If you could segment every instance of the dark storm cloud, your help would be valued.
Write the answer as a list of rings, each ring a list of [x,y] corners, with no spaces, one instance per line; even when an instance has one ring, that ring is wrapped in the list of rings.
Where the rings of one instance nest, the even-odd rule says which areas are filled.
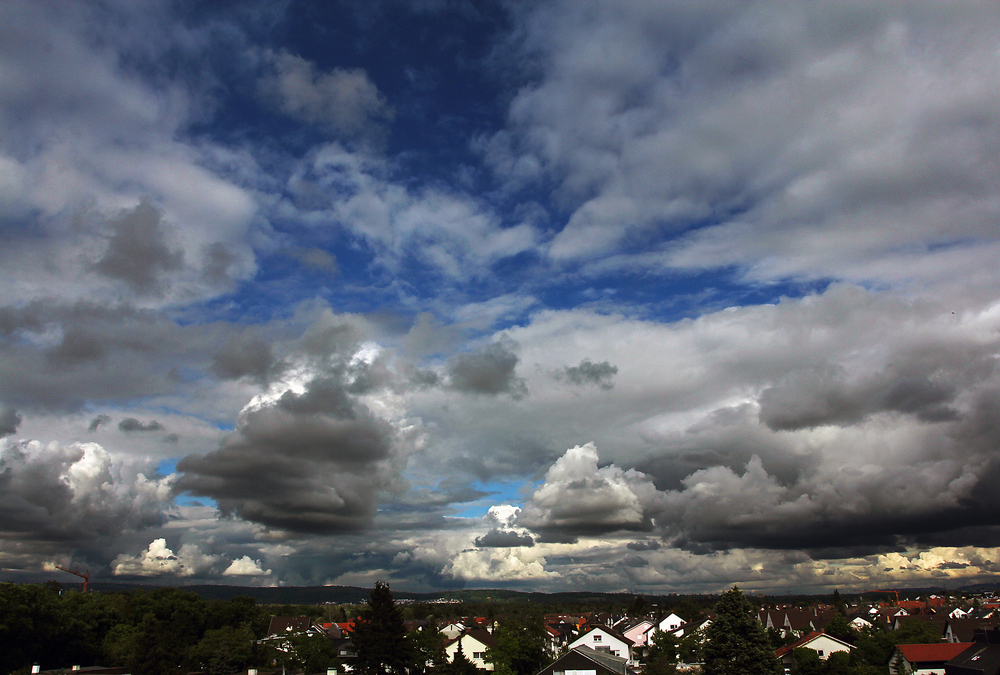
[[[212,355],[222,344],[234,347],[218,358],[229,370],[246,369],[260,371],[261,364],[243,327],[222,323],[180,323],[161,313],[122,305],[108,306],[96,303],[77,303],[68,306],[54,301],[33,303],[23,308],[0,310],[0,398],[24,412],[42,410],[72,410],[104,401],[120,402],[149,396],[175,394],[197,384],[198,373],[207,371],[213,366]],[[38,339],[41,334],[54,336],[56,340]]]
[[[0,533],[0,543],[14,543],[21,554],[44,558],[74,549],[86,550],[99,557],[102,550],[104,558],[93,562],[107,562],[113,554],[105,547],[121,534],[163,524],[165,520],[160,484],[140,478],[130,486],[115,481],[109,455],[97,444],[78,444],[66,447],[53,443],[45,446],[35,441],[15,443],[0,441]]]
[[[658,550],[661,548],[661,544],[655,540],[645,540],[641,541],[630,542],[626,545],[628,549],[636,551],[649,551]]]
[[[132,417],[126,417],[121,420],[118,425],[119,430],[126,433],[159,431],[164,429],[162,424],[155,420],[144,422]]]
[[[212,454],[185,457],[177,466],[182,475],[176,489],[216,499],[222,512],[287,531],[329,534],[357,530],[368,526],[374,517],[378,491],[394,479],[393,460],[397,433],[390,423],[376,416],[350,392],[344,373],[313,379],[301,394],[286,392],[273,404],[243,411],[236,430]]]
[[[105,414],[101,414],[93,418],[90,423],[88,427],[88,431],[92,432],[97,431],[100,427],[105,425],[111,421],[111,417]]]
[[[792,430],[830,424],[845,426],[857,424],[869,416],[882,412],[895,412],[912,415],[923,422],[940,422],[956,420],[958,413],[951,405],[958,391],[947,381],[937,381],[924,374],[892,377],[888,374],[857,382],[851,382],[841,368],[828,367],[793,373],[780,385],[765,390],[759,398],[761,420],[774,430]]]
[[[103,275],[123,282],[139,295],[159,292],[161,273],[179,269],[183,263],[183,252],[171,250],[166,241],[159,211],[149,201],[143,200],[134,210],[124,212],[112,224],[112,234],[107,251],[94,265],[94,269]]]
[[[449,362],[448,367],[451,388],[461,392],[494,396],[506,393],[515,399],[527,395],[527,389],[523,379],[516,376],[515,372],[519,359],[507,342],[497,342],[476,353],[458,355]]]
[[[276,359],[269,344],[256,335],[248,332],[232,337],[223,347],[220,351],[213,355],[212,364],[212,371],[222,379],[236,379],[247,377],[259,382],[265,382],[272,370],[276,365]]]
[[[22,421],[22,416],[13,408],[0,403],[0,438],[16,433],[18,427]]]
[[[578,366],[570,366],[557,373],[558,379],[564,379],[576,385],[594,385],[607,390],[612,389],[614,385],[613,380],[619,369],[607,361],[594,363],[587,359],[583,359]]]
[[[503,530],[495,528],[485,534],[476,538],[475,543],[476,547],[491,548],[534,547],[534,541],[533,537],[526,533],[522,533],[512,530]]]
[[[621,564],[627,567],[636,568],[640,568],[649,566],[649,561],[641,556],[635,555],[630,555],[621,560]]]

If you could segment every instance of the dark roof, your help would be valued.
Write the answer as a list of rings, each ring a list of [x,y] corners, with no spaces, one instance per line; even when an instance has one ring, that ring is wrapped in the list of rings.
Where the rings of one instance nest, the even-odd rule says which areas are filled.
[[[984,644],[979,643],[970,647],[957,656],[945,663],[945,675],[997,675],[1000,670],[1000,645]]]
[[[854,646],[842,640],[831,635],[827,634],[822,631],[814,631],[807,634],[792,644],[781,647],[775,653],[775,657],[779,659],[797,648],[803,647],[814,640],[822,636],[839,643],[853,650]]]
[[[556,670],[564,671],[569,670],[596,670],[597,675],[632,675],[627,666],[627,659],[609,654],[597,651],[585,646],[574,648],[540,671],[537,675],[551,675]]]
[[[311,619],[306,616],[271,616],[270,623],[268,629],[268,636],[275,635],[283,635],[289,633],[302,632],[307,630],[311,627],[312,623]]]
[[[445,640],[444,644],[446,647],[460,641],[466,636],[472,637],[488,647],[497,647],[497,642],[493,635],[482,629],[471,629],[466,631],[454,638]]]
[[[950,627],[952,632],[959,642],[975,642],[975,631],[978,629],[986,629],[1000,627],[1000,620],[996,619],[986,619],[962,618],[960,619],[947,619],[945,623]]]

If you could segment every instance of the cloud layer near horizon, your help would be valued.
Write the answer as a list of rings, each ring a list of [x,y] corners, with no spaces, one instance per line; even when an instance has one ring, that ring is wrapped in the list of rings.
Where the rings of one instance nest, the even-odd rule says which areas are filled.
[[[88,565],[98,576],[178,582],[369,584],[380,577],[414,591],[477,584],[544,589],[714,590],[730,584],[785,590],[907,581],[973,580],[992,573],[1000,540],[1000,504],[994,494],[1000,426],[999,186],[998,9],[987,3],[893,5],[552,1],[537,3],[375,3],[368,9],[262,3],[193,9],[164,2],[73,5],[8,2],[0,12],[0,403],[0,566],[10,578],[36,578],[55,563]]]

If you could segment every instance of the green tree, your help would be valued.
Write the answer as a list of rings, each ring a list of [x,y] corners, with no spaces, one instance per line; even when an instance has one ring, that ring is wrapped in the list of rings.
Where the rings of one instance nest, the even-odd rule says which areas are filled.
[[[847,612],[847,607],[840,594],[839,589],[835,589],[833,595],[832,603],[834,607],[841,616],[846,616]]]
[[[222,675],[244,670],[253,663],[255,640],[253,633],[247,628],[238,628],[224,625],[222,628],[207,630],[201,640],[188,651],[191,661],[210,675]]]
[[[793,650],[792,654],[795,664],[795,672],[799,675],[821,675],[824,670],[824,663],[815,650],[804,647],[800,647]]]
[[[911,618],[904,621],[898,630],[892,632],[892,641],[894,645],[903,644],[930,644],[940,642],[942,638],[942,632],[940,627],[930,622],[924,621],[917,619]]]
[[[400,610],[394,601],[389,586],[384,582],[378,581],[372,590],[368,604],[361,609],[360,616],[356,622],[350,636],[357,653],[355,671],[361,675],[405,675],[412,658],[412,650],[406,634],[405,627]]]
[[[844,615],[838,614],[826,624],[823,630],[827,634],[854,645],[859,636],[858,633]]]
[[[410,632],[408,636],[412,647],[412,666],[409,675],[420,675],[435,670],[447,662],[441,634],[429,625],[427,628]]]
[[[480,671],[465,655],[463,651],[460,642],[458,649],[451,663],[447,663],[438,671],[444,675],[479,675]]]
[[[672,633],[658,630],[653,633],[650,647],[647,653],[644,671],[645,675],[671,675],[676,672],[678,657],[678,640]]]
[[[716,617],[706,630],[705,661],[703,668],[704,675],[771,675],[778,672],[779,665],[763,628],[754,616],[752,605],[736,586],[724,593],[715,607]]]
[[[507,669],[515,675],[533,675],[552,660],[545,647],[544,626],[541,616],[512,617],[502,622],[494,634],[497,643],[495,647],[487,647],[486,660],[494,665],[495,669]]]

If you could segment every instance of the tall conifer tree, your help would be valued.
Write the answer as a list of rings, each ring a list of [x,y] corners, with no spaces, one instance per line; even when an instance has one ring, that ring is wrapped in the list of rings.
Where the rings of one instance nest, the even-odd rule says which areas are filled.
[[[706,631],[704,675],[772,675],[778,672],[778,663],[765,631],[754,615],[752,605],[736,586],[724,593],[715,607],[715,616]]]

